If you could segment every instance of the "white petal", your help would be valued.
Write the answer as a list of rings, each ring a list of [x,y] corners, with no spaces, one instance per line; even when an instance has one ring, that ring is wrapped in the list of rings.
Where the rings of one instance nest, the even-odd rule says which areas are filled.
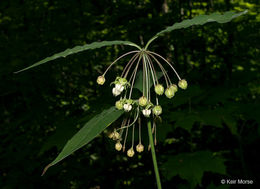
[[[115,87],[118,91],[122,92],[124,90],[124,86],[120,84],[116,84]]]
[[[118,91],[115,87],[114,89],[113,87],[112,92],[114,96],[117,96],[122,92]]]

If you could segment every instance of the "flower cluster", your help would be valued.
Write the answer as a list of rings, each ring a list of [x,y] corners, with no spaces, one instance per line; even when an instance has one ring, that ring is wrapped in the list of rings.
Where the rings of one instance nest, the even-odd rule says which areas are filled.
[[[105,84],[105,75],[112,65],[122,58],[130,54],[134,54],[130,59],[124,68],[120,77],[116,77],[115,81],[112,83],[113,87],[112,92],[114,96],[120,98],[115,103],[115,107],[119,110],[125,110],[125,117],[122,122],[121,127],[115,129],[109,136],[111,139],[116,140],[115,149],[119,151],[125,151],[129,128],[132,128],[132,145],[127,151],[127,156],[133,157],[135,153],[134,147],[135,127],[137,124],[139,128],[139,143],[135,147],[136,151],[141,153],[144,149],[141,138],[141,120],[143,116],[146,119],[153,119],[153,126],[152,130],[154,135],[154,140],[156,145],[156,119],[159,118],[162,113],[162,108],[159,104],[158,96],[165,94],[166,97],[170,99],[174,97],[175,93],[178,91],[178,87],[182,89],[186,89],[188,85],[186,79],[181,79],[171,63],[159,54],[149,51],[143,50],[138,51],[131,51],[117,58],[107,69],[102,76],[97,77],[97,83],[101,85]],[[138,69],[142,70],[142,95],[137,99],[132,99],[132,93],[135,82]],[[168,65],[178,78],[178,86],[172,83],[167,71],[165,69],[159,60],[161,60]],[[159,83],[158,72],[156,72],[156,65],[160,70],[165,79],[166,89],[161,82]],[[153,85],[154,95],[151,95],[151,88]],[[128,75],[130,71],[132,73]]]

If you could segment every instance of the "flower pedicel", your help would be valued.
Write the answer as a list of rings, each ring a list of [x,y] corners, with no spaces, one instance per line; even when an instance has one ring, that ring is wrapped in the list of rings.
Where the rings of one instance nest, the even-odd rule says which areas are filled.
[[[133,157],[135,154],[134,148],[139,153],[144,151],[144,147],[141,138],[141,118],[147,119],[152,118],[153,120],[153,126],[152,130],[154,135],[154,140],[156,145],[156,124],[155,119],[159,117],[162,113],[162,108],[159,104],[158,95],[164,95],[169,99],[173,98],[178,89],[177,85],[173,84],[168,74],[160,61],[162,61],[168,65],[169,65],[172,70],[178,78],[178,86],[182,89],[186,89],[188,85],[185,79],[182,80],[170,62],[160,55],[151,51],[142,50],[138,51],[131,51],[121,56],[112,63],[106,70],[103,75],[99,76],[97,79],[97,83],[102,86],[105,82],[105,75],[112,65],[125,56],[132,54],[132,56],[124,68],[120,77],[117,77],[113,83],[112,93],[116,97],[120,96],[120,99],[116,101],[115,106],[118,110],[125,110],[126,115],[122,122],[121,127],[117,129],[109,135],[111,139],[116,140],[115,149],[118,151],[125,151],[127,138],[129,129],[132,127],[132,145],[127,151],[127,156]],[[143,90],[142,91],[143,95],[138,99],[132,99],[132,92],[135,82],[138,69],[142,69],[143,76],[142,77]],[[155,64],[159,67],[163,74],[166,86],[166,90],[163,85],[164,84],[159,83],[157,74],[155,68]],[[139,143],[134,147],[135,127],[137,124],[139,128]],[[151,93],[150,87],[152,83],[154,87],[153,93]],[[152,104],[153,94],[155,97],[155,102]],[[130,75],[129,73],[131,69],[132,73]],[[120,144],[122,140],[124,144]]]

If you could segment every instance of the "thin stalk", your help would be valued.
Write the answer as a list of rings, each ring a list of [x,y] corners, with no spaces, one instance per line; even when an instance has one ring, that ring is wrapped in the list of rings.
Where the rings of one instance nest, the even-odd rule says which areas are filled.
[[[178,78],[180,81],[181,79],[177,72],[171,64],[170,62],[165,59],[165,58],[158,54],[150,51],[147,51],[148,55],[149,53],[152,54],[153,54],[159,57],[167,63],[172,69]]]
[[[104,77],[106,73],[109,69],[110,69],[112,65],[116,63],[117,61],[126,56],[130,54],[140,52],[138,51],[131,51],[122,55],[109,65],[109,67],[107,68],[103,74]]]
[[[133,73],[134,75],[131,76],[131,77],[129,81],[130,83],[131,81],[130,82],[131,78],[134,79],[132,81],[132,82],[129,95],[129,100],[131,98],[133,86],[134,86],[134,83],[137,71],[141,58],[141,56],[140,56],[135,69]],[[132,77],[133,76],[133,78]]]
[[[149,54],[155,61],[157,63],[161,70],[164,76],[167,86],[167,89],[169,84],[168,83],[168,80],[171,86],[171,81],[169,76],[168,75],[166,71],[159,61],[151,54]],[[149,59],[150,59],[150,58],[148,55]],[[151,59],[150,61],[152,61]]]
[[[152,156],[154,168],[156,178],[157,186],[158,189],[162,189],[161,184],[159,172],[157,163],[155,150],[153,138],[151,125],[151,121],[149,120],[147,125],[148,127],[149,140],[151,149]]]
[[[158,38],[157,34],[156,36],[152,37],[147,43],[144,49],[145,50],[147,50],[149,45],[150,45],[150,43],[156,39],[157,38]]]
[[[134,63],[138,57],[139,54],[140,56],[140,53],[136,53],[130,60],[125,67],[121,75],[121,77],[124,76],[122,77],[127,78],[128,73]]]

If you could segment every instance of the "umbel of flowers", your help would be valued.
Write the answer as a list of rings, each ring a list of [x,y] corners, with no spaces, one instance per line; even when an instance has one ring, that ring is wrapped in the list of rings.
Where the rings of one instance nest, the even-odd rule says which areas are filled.
[[[132,55],[128,62],[125,66],[120,76],[116,77],[115,81],[111,85],[113,86],[112,93],[117,99],[114,106],[119,110],[125,110],[125,117],[122,122],[121,127],[115,129],[109,136],[112,139],[116,141],[115,145],[115,149],[123,152],[127,149],[127,156],[134,157],[135,151],[140,153],[140,152],[144,151],[144,147],[142,143],[141,132],[141,119],[153,119],[153,127],[152,129],[155,143],[156,145],[156,124],[155,120],[162,114],[163,110],[159,103],[158,96],[164,95],[169,99],[173,98],[178,89],[178,87],[182,89],[186,89],[188,84],[186,80],[180,78],[180,77],[170,62],[157,53],[146,50],[137,50],[135,51],[131,51],[121,56],[114,61],[110,65],[103,74],[97,78],[97,83],[102,86],[105,82],[105,75],[112,65],[125,56]],[[136,78],[137,73],[140,68],[142,71],[142,95],[137,99],[132,99],[132,93]],[[178,81],[177,85],[173,83],[171,79],[171,73],[166,71],[163,64],[168,65],[177,77]],[[164,83],[159,83],[158,74],[154,68],[158,66],[164,77]],[[132,141],[130,147],[126,147],[127,138],[129,129],[132,129]],[[136,127],[138,127],[139,142],[136,145],[134,140]]]

